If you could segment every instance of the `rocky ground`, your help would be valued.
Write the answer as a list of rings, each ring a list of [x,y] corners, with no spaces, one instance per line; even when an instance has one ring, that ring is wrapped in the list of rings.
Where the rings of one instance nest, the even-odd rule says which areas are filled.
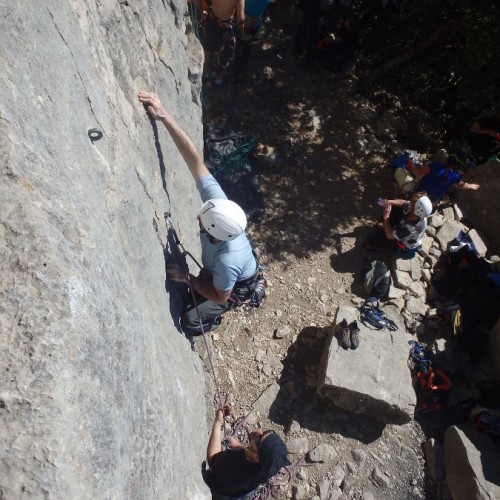
[[[275,429],[285,438],[293,459],[298,459],[314,448],[315,464],[296,468],[291,482],[277,488],[277,498],[303,498],[408,499],[431,498],[422,451],[425,435],[416,420],[402,426],[386,425],[335,408],[315,395],[317,368],[327,334],[338,306],[358,304],[364,295],[361,284],[362,263],[367,254],[361,245],[380,212],[374,201],[379,196],[394,196],[392,173],[388,165],[395,152],[410,146],[429,153],[440,143],[430,116],[380,89],[365,95],[356,93],[365,63],[361,54],[353,68],[338,74],[308,70],[292,51],[293,36],[300,14],[277,2],[270,11],[268,34],[254,46],[247,68],[222,88],[204,88],[205,119],[252,135],[257,141],[256,151],[266,208],[262,222],[248,227],[262,262],[267,267],[268,297],[264,307],[258,310],[239,309],[226,315],[222,325],[212,336],[212,347],[217,376],[222,392],[228,396],[236,416],[244,415],[255,405],[256,415],[250,416],[249,425]],[[197,338],[195,348],[206,357],[203,340]],[[363,370],[363,366],[352,366],[352,370]]]

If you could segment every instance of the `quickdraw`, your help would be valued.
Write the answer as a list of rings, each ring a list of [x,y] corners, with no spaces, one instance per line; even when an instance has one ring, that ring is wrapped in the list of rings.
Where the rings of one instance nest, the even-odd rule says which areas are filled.
[[[388,318],[380,309],[378,299],[370,296],[360,308],[360,318],[362,323],[366,326],[373,329],[382,330],[396,331],[398,328],[394,321]]]

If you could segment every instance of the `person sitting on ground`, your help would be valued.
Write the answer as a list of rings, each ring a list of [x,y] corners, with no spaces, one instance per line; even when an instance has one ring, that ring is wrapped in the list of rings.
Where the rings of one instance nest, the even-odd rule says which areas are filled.
[[[500,110],[497,110],[494,114],[479,118],[473,121],[469,129],[469,142],[472,153],[479,164],[491,160],[489,159],[498,160],[500,156]]]
[[[207,82],[213,75],[215,86],[221,86],[224,82],[224,74],[232,61],[234,61],[236,54],[236,38],[237,26],[243,26],[245,22],[245,0],[212,0],[207,13],[205,21],[205,41],[204,45],[205,53],[205,60],[203,72],[203,79]],[[234,18],[236,14],[236,23]]]
[[[288,452],[286,446],[282,440],[274,431],[258,429],[249,434],[249,446],[244,446],[234,435],[228,438],[229,449],[222,451],[221,438],[221,428],[224,423],[224,411],[219,409],[216,413],[215,420],[207,448],[207,462],[210,469],[203,471],[203,478],[211,490],[213,500],[218,500],[245,497],[277,474],[281,468],[291,464],[287,456]]]
[[[368,250],[381,250],[388,248],[400,253],[415,251],[421,246],[421,242],[426,228],[426,219],[432,214],[432,204],[425,192],[418,192],[413,195],[410,201],[400,199],[388,200],[382,200],[384,209],[383,216],[383,229],[377,228],[367,241],[364,246]]]
[[[417,167],[410,162],[407,166],[407,170],[411,172],[417,179],[419,183],[416,189],[419,191],[425,191],[432,202],[436,203],[440,201],[444,195],[452,189],[461,190],[476,190],[480,188],[479,184],[468,183],[462,180],[461,174],[455,169],[461,165],[452,157],[449,158],[444,150],[439,150],[434,156],[432,161],[425,165]]]
[[[176,265],[167,265],[167,276],[170,280],[190,284],[197,296],[197,306],[189,302],[181,318],[181,325],[186,334],[199,335],[203,331],[207,332],[217,327],[220,323],[222,314],[235,307],[251,297],[259,276],[260,270],[251,245],[245,233],[247,218],[240,206],[228,199],[218,183],[209,171],[191,139],[170,114],[165,111],[159,99],[154,93],[141,91],[138,96],[150,115],[164,124],[187,165],[189,170],[195,181],[203,202],[198,218],[200,233],[203,269],[197,277],[186,273],[185,269]]]

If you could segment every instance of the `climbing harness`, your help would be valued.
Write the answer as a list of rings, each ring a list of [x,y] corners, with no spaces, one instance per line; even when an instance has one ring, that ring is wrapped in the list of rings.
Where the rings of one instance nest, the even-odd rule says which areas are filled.
[[[234,307],[245,306],[252,308],[257,308],[263,305],[266,297],[266,293],[265,290],[267,286],[267,281],[264,276],[264,266],[259,265],[257,257],[254,252],[257,263],[257,270],[254,275],[246,280],[236,283],[234,288],[237,289],[250,285],[254,285],[250,295],[248,298],[242,299],[236,293],[232,293],[228,300],[230,302],[234,304]]]
[[[410,369],[414,372],[424,371],[430,367],[432,362],[430,358],[432,353],[430,349],[424,344],[415,340],[411,340],[407,342],[411,346],[409,354],[408,363]]]
[[[398,328],[394,321],[388,318],[383,311],[379,308],[379,302],[377,298],[370,296],[360,308],[360,318],[362,323],[366,326],[373,329],[394,331],[398,330]]]
[[[433,351],[425,344],[411,339],[408,343],[411,347],[409,352],[408,365],[415,377],[417,382],[417,401],[416,414],[428,413],[442,410],[444,406],[449,392],[452,386],[452,382],[449,376],[441,369],[433,366],[432,359]]]

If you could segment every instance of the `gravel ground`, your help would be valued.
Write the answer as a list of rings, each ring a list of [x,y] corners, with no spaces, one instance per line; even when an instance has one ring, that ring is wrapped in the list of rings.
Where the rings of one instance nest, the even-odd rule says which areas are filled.
[[[226,315],[222,325],[212,336],[212,346],[217,375],[222,392],[228,395],[236,416],[245,415],[263,391],[278,381],[282,390],[271,406],[271,417],[260,415],[250,421],[251,425],[274,429],[285,437],[294,460],[321,443],[332,445],[333,451],[322,463],[297,468],[290,483],[276,489],[277,498],[304,498],[409,499],[426,498],[426,483],[421,445],[425,438],[417,422],[401,426],[384,425],[330,406],[315,395],[316,371],[326,336],[325,330],[332,322],[338,304],[351,304],[362,295],[360,274],[365,253],[361,245],[378,213],[374,201],[379,195],[391,196],[394,190],[388,163],[394,154],[390,137],[383,139],[373,133],[373,127],[388,108],[387,99],[367,98],[355,93],[362,61],[355,68],[341,74],[310,72],[292,52],[293,33],[300,16],[299,11],[284,12],[284,2],[276,2],[270,12],[271,21],[266,37],[254,45],[247,68],[222,88],[204,88],[205,120],[250,133],[257,141],[256,153],[267,210],[260,224],[250,224],[249,231],[263,264],[267,266],[268,298],[263,308],[256,310],[239,309]],[[203,339],[196,339],[196,349],[206,357]]]

